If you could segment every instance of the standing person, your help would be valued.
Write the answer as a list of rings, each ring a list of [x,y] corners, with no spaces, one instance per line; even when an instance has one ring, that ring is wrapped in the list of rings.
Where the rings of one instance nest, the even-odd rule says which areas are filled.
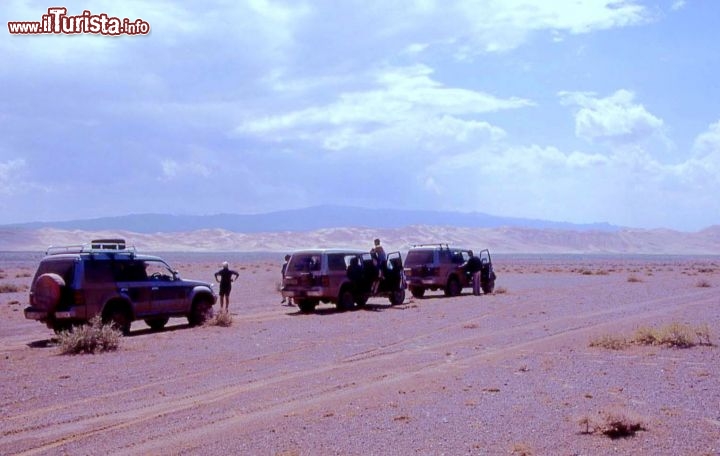
[[[374,281],[372,286],[372,290],[373,294],[377,292],[380,282],[384,277],[385,270],[387,265],[387,257],[383,247],[382,247],[380,239],[376,238],[374,241],[374,247],[370,251],[371,256],[374,264],[377,268],[378,272],[377,277]]]
[[[222,268],[214,274],[216,280],[220,285],[219,289],[220,305],[220,311],[223,311],[223,304],[224,302],[225,311],[229,312],[229,297],[231,290],[231,285],[233,281],[239,277],[238,272],[229,269],[229,265],[227,261],[222,263]]]
[[[382,247],[380,239],[374,239],[374,246],[370,252],[374,262],[380,271],[381,276],[382,272],[386,266],[387,258],[386,254],[383,247]]]
[[[281,288],[284,278],[291,256],[292,255],[286,254],[284,258],[284,262],[281,268]],[[292,298],[288,296],[287,300],[288,306],[293,306]],[[286,302],[286,298],[284,296],[280,304],[282,304]]]
[[[473,295],[478,296],[480,295],[481,285],[481,281],[480,272],[482,268],[482,263],[479,257],[475,256],[472,251],[469,251],[469,258],[462,267],[466,272],[472,275],[473,287]]]

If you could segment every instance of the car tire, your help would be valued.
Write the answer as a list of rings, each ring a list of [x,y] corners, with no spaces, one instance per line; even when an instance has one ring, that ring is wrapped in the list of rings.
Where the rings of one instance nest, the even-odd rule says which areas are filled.
[[[129,335],[132,321],[126,309],[119,305],[112,305],[109,309],[102,317],[103,324],[109,325],[118,330],[125,336]]]
[[[158,318],[149,318],[144,320],[145,322],[152,330],[157,331],[163,329],[169,321],[169,317],[160,317]]]
[[[336,306],[338,310],[343,311],[352,310],[355,306],[354,298],[352,294],[349,290],[346,289],[341,291],[340,295],[338,298],[337,304]]]
[[[481,286],[482,289],[484,294],[492,294],[494,291],[495,284],[495,280],[492,280],[486,283],[482,283]]]
[[[413,297],[418,298],[422,298],[424,295],[426,290],[424,288],[420,287],[411,287],[410,290]]]
[[[402,304],[404,302],[405,298],[405,291],[406,290],[403,289],[392,292],[389,298],[391,306]]]
[[[310,313],[314,312],[316,305],[316,303],[312,301],[306,300],[300,300],[296,299],[295,302],[299,309],[301,313]]]
[[[451,277],[448,281],[447,285],[445,289],[445,296],[452,297],[460,295],[461,291],[460,281],[455,277]]]
[[[191,327],[199,326],[205,323],[211,315],[212,307],[212,302],[208,298],[204,297],[200,297],[195,299],[192,306],[190,313],[187,318],[189,323]]]

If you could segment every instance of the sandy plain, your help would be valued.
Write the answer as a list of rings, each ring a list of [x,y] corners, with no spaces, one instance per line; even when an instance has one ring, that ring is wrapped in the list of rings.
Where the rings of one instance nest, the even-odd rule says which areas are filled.
[[[527,257],[496,256],[497,292],[491,295],[444,298],[439,292],[392,307],[386,300],[372,299],[365,310],[339,312],[327,304],[308,316],[279,302],[279,263],[267,259],[232,265],[242,274],[232,293],[233,326],[189,328],[184,319],[173,319],[164,331],[153,332],[137,321],[117,352],[89,355],[60,355],[50,330],[22,316],[29,285],[39,257],[20,258],[0,264],[0,284],[11,290],[0,295],[0,455],[73,454],[145,455],[150,454],[346,455],[606,455],[720,455],[720,352],[716,345],[679,349],[639,345],[617,351],[589,346],[590,342],[605,334],[630,337],[639,326],[658,327],[674,322],[708,326],[713,344],[717,344],[720,325],[720,262],[719,258],[600,256]],[[584,419],[596,420],[610,410],[638,416],[645,428],[631,437],[612,439],[598,433],[585,433]],[[218,262],[179,255],[173,263],[184,277],[210,280]]]

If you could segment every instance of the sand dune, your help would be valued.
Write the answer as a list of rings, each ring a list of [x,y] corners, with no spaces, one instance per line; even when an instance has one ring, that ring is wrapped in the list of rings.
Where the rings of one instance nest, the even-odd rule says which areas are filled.
[[[598,254],[720,254],[720,225],[692,233],[667,230],[621,230],[616,232],[518,228],[475,228],[427,226],[422,225],[395,229],[373,229],[356,227],[323,229],[305,232],[289,232],[243,233],[217,229],[207,229],[185,232],[161,232],[149,234],[125,231],[98,231],[64,230],[48,228],[33,230],[0,230],[0,251],[42,251],[51,245],[64,245],[84,243],[94,238],[107,237],[122,237],[141,251],[273,251],[284,252],[306,247],[331,246],[367,248],[375,237],[380,237],[388,248],[404,250],[415,244],[443,242],[473,248],[489,248],[496,253],[575,253]]]

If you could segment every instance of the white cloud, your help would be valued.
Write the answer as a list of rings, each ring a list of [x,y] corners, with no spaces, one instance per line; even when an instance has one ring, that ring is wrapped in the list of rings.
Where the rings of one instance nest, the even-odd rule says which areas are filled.
[[[671,6],[671,8],[674,12],[675,11],[679,10],[685,7],[687,2],[684,0],[675,0]]]
[[[432,70],[423,64],[409,67],[392,68],[377,72],[373,78],[374,89],[343,93],[332,103],[247,121],[236,128],[236,133],[285,140],[291,139],[318,141],[325,149],[338,150],[350,147],[359,148],[369,148],[392,145],[406,147],[432,143],[434,139],[466,142],[479,137],[492,141],[498,140],[505,136],[505,131],[486,122],[465,118],[471,116],[503,110],[522,108],[534,105],[531,101],[518,98],[501,99],[482,92],[459,88],[448,87],[431,78]]]
[[[173,159],[163,159],[160,163],[162,171],[161,180],[169,180],[191,176],[199,176],[205,178],[210,177],[212,173],[210,168],[204,164],[190,161],[180,162]]]
[[[20,176],[21,172],[25,170],[26,164],[25,159],[14,159],[4,162],[0,162],[0,194],[11,195],[25,188],[26,184]]]
[[[598,98],[595,93],[577,92],[560,92],[560,97],[565,104],[579,107],[575,116],[575,132],[578,137],[591,141],[599,141],[626,142],[633,143],[647,139],[655,135],[662,136],[663,121],[647,111],[644,106],[635,102],[635,96],[633,92],[625,90],[619,90],[607,98]]]
[[[630,26],[643,23],[650,19],[646,9],[633,0],[586,0],[569,2],[564,0],[507,0],[500,2],[491,2],[483,0],[469,0],[455,3],[449,10],[456,10],[460,17],[467,21],[472,32],[468,41],[465,45],[465,54],[485,52],[501,52],[513,49],[525,43],[531,33],[543,30],[553,31],[557,41],[559,32],[578,34],[618,27]]]

